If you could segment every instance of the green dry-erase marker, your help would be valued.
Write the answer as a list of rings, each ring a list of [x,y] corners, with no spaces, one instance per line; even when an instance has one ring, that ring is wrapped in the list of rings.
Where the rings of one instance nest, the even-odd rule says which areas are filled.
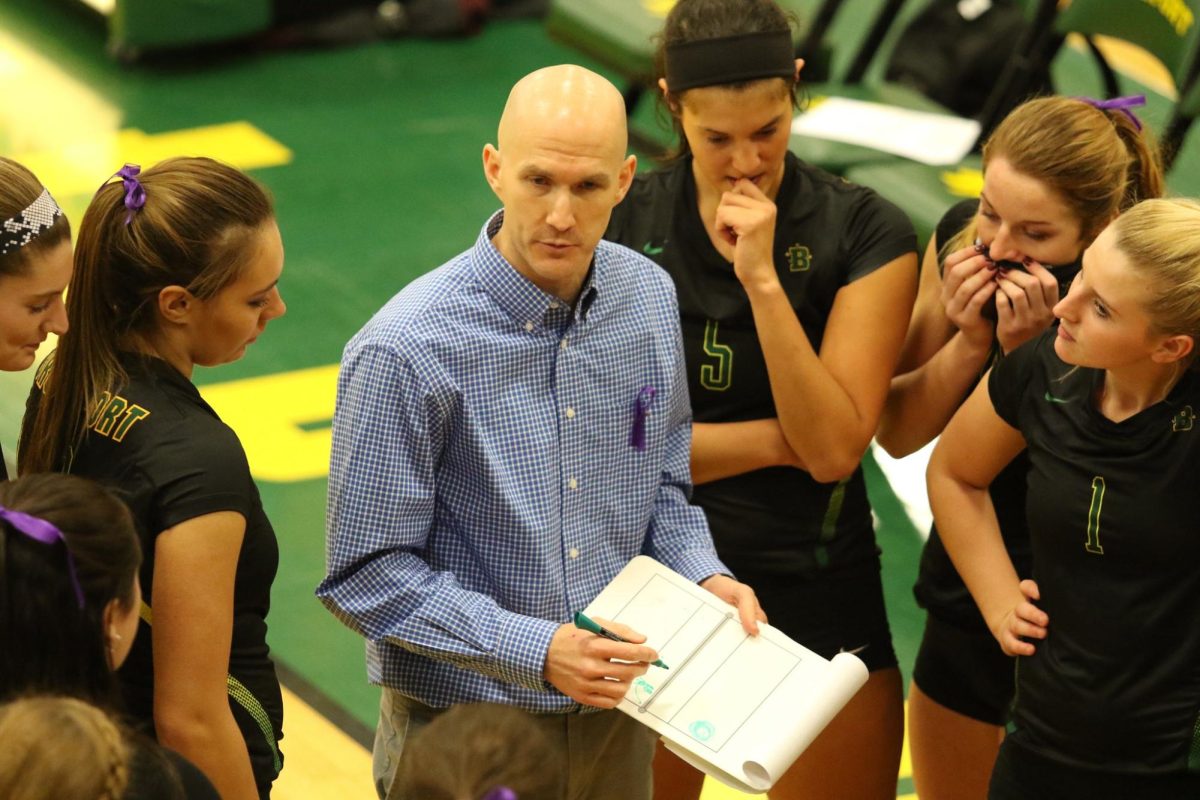
[[[630,643],[628,640],[604,628],[588,617],[582,612],[576,612],[574,616],[574,624],[578,628],[603,637],[613,641],[624,643]],[[653,661],[651,665],[666,669],[670,669],[661,659]]]

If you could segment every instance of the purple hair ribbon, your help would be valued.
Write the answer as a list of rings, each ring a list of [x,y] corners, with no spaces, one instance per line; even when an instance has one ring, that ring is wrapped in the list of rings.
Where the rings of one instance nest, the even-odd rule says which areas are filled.
[[[645,451],[647,445],[646,440],[646,418],[649,414],[649,410],[656,395],[656,389],[649,384],[640,389],[636,397],[635,406],[635,415],[630,435],[629,444],[639,451]]]
[[[505,786],[499,786],[494,788],[481,798],[481,800],[518,800],[518,794],[512,789]]]
[[[115,174],[122,178],[125,191],[124,203],[127,210],[125,224],[130,225],[134,212],[144,206],[146,199],[146,191],[136,177],[140,172],[140,165],[128,163]]]
[[[127,163],[123,167],[111,176],[100,186],[101,190],[114,177],[121,177],[124,188],[124,204],[127,210],[125,221],[125,226],[131,224],[134,212],[142,208],[146,201],[146,193],[144,188],[137,177],[141,170],[140,165]]]
[[[0,519],[7,523],[18,532],[33,540],[46,545],[52,545],[61,540],[66,550],[68,572],[79,607],[83,609],[85,605],[84,594],[78,578],[73,557],[60,530],[50,522],[19,511],[10,510],[0,505]]]
[[[1144,106],[1146,102],[1145,94],[1138,95],[1124,96],[1106,100],[1099,100],[1087,97],[1080,97],[1076,98],[1098,109],[1106,111],[1111,110],[1116,110],[1126,115],[1134,124],[1137,130],[1141,131],[1143,126],[1140,120],[1130,109],[1136,107]]]

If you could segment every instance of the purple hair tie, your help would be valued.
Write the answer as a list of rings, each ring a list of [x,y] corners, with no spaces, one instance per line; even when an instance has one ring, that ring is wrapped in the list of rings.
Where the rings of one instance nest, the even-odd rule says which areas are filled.
[[[0,519],[7,523],[18,532],[33,540],[46,545],[53,545],[60,540],[66,550],[68,572],[80,610],[85,607],[84,594],[78,578],[73,557],[60,530],[50,522],[19,511],[10,510],[0,504]]]
[[[124,204],[127,210],[125,221],[125,226],[131,224],[134,212],[142,208],[146,201],[146,191],[136,176],[141,172],[140,165],[127,163],[100,186],[101,190],[114,177],[121,177],[124,188]]]
[[[649,414],[649,410],[656,395],[656,391],[654,387],[646,384],[637,394],[635,404],[635,416],[631,430],[629,444],[639,451],[645,451],[647,445],[646,440],[646,418]]]
[[[146,200],[146,191],[136,177],[140,172],[140,165],[128,163],[115,174],[122,178],[125,192],[124,204],[127,209],[125,224],[130,225],[134,212],[142,208]]]
[[[1124,96],[1106,100],[1099,100],[1087,97],[1080,97],[1076,98],[1096,108],[1104,111],[1113,110],[1119,111],[1128,117],[1134,124],[1137,130],[1141,132],[1143,125],[1130,108],[1144,106],[1146,102],[1145,94],[1140,95]]]
[[[512,789],[505,786],[498,786],[489,791],[481,800],[518,800],[518,794]]]

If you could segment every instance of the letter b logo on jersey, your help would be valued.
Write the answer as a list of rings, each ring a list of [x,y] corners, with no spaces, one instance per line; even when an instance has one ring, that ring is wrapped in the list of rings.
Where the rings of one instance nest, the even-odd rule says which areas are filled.
[[[810,249],[806,246],[798,244],[793,244],[786,252],[790,272],[805,272],[811,269],[812,255]]]

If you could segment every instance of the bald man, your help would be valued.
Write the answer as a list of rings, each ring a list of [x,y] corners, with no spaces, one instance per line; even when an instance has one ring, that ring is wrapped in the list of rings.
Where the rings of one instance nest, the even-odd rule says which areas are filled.
[[[336,616],[367,639],[369,678],[383,688],[373,770],[381,798],[392,784],[405,739],[450,705],[481,701],[509,704],[530,713],[555,748],[567,781],[562,798],[649,798],[653,740],[648,728],[612,709],[656,655],[635,630],[612,625],[632,643],[611,642],[568,624],[635,555],[648,554],[737,606],[749,632],[763,616],[750,589],[734,580],[716,556],[702,512],[689,504],[690,415],[675,294],[668,276],[640,254],[601,240],[612,210],[631,184],[637,161],[626,153],[625,104],[608,80],[577,66],[557,66],[527,75],[511,90],[494,144],[483,148],[484,176],[504,207],[487,221],[473,247],[400,291],[347,345],[341,362],[329,484],[328,574],[316,593]],[[389,797],[405,798],[403,774]]]

